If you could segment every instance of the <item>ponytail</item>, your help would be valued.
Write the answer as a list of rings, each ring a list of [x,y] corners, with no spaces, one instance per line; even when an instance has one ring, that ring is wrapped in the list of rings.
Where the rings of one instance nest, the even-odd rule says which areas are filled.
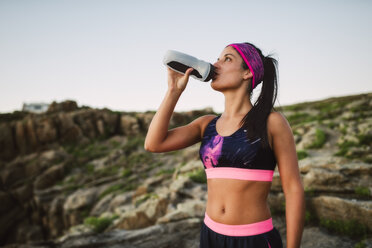
[[[267,133],[267,120],[270,113],[274,110],[274,106],[277,96],[277,60],[269,56],[264,57],[260,49],[249,43],[248,43],[256,48],[263,62],[264,70],[264,74],[263,78],[261,91],[259,96],[253,105],[252,109],[242,118],[241,124],[247,131],[247,138],[251,141],[256,139],[261,138],[262,142],[261,143],[264,148],[269,148],[269,143]],[[252,97],[253,90],[250,83],[248,88],[249,96]],[[244,62],[242,65],[244,69],[248,69],[247,65]],[[254,88],[256,89],[257,83]]]

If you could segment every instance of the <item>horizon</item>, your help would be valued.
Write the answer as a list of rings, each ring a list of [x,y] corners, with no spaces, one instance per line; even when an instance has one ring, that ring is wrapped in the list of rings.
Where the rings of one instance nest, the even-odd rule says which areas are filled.
[[[327,101],[327,100],[340,98],[356,96],[363,95],[367,95],[372,94],[372,90],[371,92],[365,92],[357,94],[346,95],[338,96],[333,96],[321,99],[308,101],[299,102],[291,104],[283,105],[277,106],[279,105],[274,105],[274,108],[288,107],[289,106],[300,104],[304,104],[309,103],[309,104],[317,102]],[[78,108],[88,107],[88,108],[101,110],[103,109],[107,109],[111,111],[126,112],[133,112],[140,113],[150,112],[154,112],[158,111],[155,109],[151,109],[143,111],[129,110],[115,110],[105,107],[101,107],[97,108],[87,105],[81,105],[76,101],[72,99],[67,99],[60,101],[56,101],[56,103],[60,103],[64,101],[75,101],[77,104]],[[208,108],[212,108],[213,112],[219,113],[223,113],[220,111],[216,111],[211,107],[206,106],[208,107],[203,108],[186,110],[177,111],[173,111],[180,113],[184,112],[197,111],[202,110]],[[32,102],[24,104],[46,104],[50,105],[52,102],[48,103],[44,102]],[[0,114],[12,114],[13,112],[0,112]],[[15,110],[14,112],[20,111],[22,110]]]

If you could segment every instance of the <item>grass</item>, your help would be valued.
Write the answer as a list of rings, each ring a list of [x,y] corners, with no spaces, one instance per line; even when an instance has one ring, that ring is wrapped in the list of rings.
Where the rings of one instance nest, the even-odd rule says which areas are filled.
[[[196,170],[189,174],[189,178],[193,181],[197,183],[201,183],[205,184],[207,181],[206,175],[204,169],[199,169],[197,170]]]
[[[128,155],[134,151],[138,149],[138,147],[144,147],[144,143],[145,137],[141,136],[133,136],[135,137],[131,137],[123,147],[122,149],[123,149],[126,155]]]
[[[131,168],[135,167],[137,165],[147,164],[151,164],[153,161],[153,156],[151,153],[143,152],[134,152],[127,156],[125,162],[126,167]]]
[[[368,135],[358,135],[357,137],[359,141],[359,145],[366,145],[371,146],[372,144],[372,135],[370,134],[366,134]]]
[[[323,130],[317,128],[316,131],[315,135],[315,139],[313,143],[307,146],[306,148],[314,149],[321,148],[325,143],[327,139],[327,136]]]
[[[305,214],[305,224],[308,225],[317,221],[317,219],[315,215],[311,212],[310,211],[306,211]]]
[[[96,233],[100,233],[104,231],[108,226],[110,226],[114,219],[118,218],[118,215],[115,215],[110,218],[106,217],[100,217],[102,218],[96,217],[88,217],[84,219],[84,225],[91,226]]]
[[[295,125],[300,124],[317,120],[317,118],[307,113],[299,112],[292,115],[289,115],[287,118],[288,122],[292,125]]]
[[[156,176],[162,175],[164,174],[169,174],[167,175],[172,174],[175,172],[175,168],[171,168],[169,169],[162,169],[156,173]]]
[[[351,141],[344,141],[344,142],[338,145],[339,149],[340,150],[333,155],[337,156],[345,156],[349,149],[352,147],[358,146],[358,143]]]
[[[136,186],[134,183],[128,182],[127,184],[119,183],[121,184],[114,185],[108,188],[103,192],[99,195],[99,199],[101,199],[107,195],[116,192],[121,193],[126,192],[132,190],[133,190],[137,187]]]
[[[368,235],[369,231],[368,228],[364,225],[355,220],[350,220],[346,221],[340,220],[320,219],[320,223],[319,221],[320,226],[327,228],[329,231],[337,233],[342,235],[346,235],[353,238],[364,238]]]
[[[131,170],[126,168],[126,169],[123,170],[121,176],[121,177],[126,178],[132,175],[132,171]]]
[[[311,188],[306,188],[306,186],[304,190],[306,195],[313,196],[315,195],[315,190]]]
[[[366,248],[367,247],[364,241],[362,241],[358,242],[357,244],[355,244],[354,248]]]
[[[297,153],[298,160],[301,160],[307,157],[308,157],[308,153],[304,150],[298,150]]]
[[[342,156],[346,157],[350,159],[356,158],[360,158],[360,155],[356,156],[351,155],[347,155],[347,153],[350,149],[352,147],[368,146],[372,146],[372,135],[368,134],[366,135],[357,135],[358,142],[350,141],[345,141],[342,143],[338,145],[339,149],[334,155],[337,156]],[[370,159],[366,158],[363,160],[368,163],[372,162],[371,161]]]
[[[98,139],[94,139],[88,144],[67,144],[63,146],[66,152],[70,154],[79,161],[81,162],[77,164],[83,164],[87,162],[88,161],[101,157],[106,156],[110,151],[110,147],[104,144],[101,144]]]
[[[355,194],[362,196],[370,196],[371,194],[371,193],[368,187],[359,186],[354,189]]]
[[[147,193],[141,196],[137,199],[136,200],[134,205],[136,206],[134,207],[137,207],[146,201],[151,198],[158,198],[158,195],[154,193]]]

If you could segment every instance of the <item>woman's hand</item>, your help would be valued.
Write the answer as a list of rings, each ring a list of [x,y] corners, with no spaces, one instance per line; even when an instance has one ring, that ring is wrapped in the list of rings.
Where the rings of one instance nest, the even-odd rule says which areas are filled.
[[[191,68],[187,69],[184,75],[169,68],[167,68],[168,70],[168,89],[174,91],[178,91],[176,92],[182,93],[186,87],[189,79],[190,73],[192,72],[193,68]]]

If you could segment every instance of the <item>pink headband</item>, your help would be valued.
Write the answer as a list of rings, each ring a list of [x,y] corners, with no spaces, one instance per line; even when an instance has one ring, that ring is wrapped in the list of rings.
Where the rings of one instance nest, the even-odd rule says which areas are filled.
[[[243,43],[235,43],[233,44],[227,45],[230,46],[234,47],[241,56],[245,62],[252,73],[253,74],[252,83],[252,89],[254,89],[263,79],[264,73],[264,69],[263,64],[261,58],[259,54],[255,48],[249,44]]]

